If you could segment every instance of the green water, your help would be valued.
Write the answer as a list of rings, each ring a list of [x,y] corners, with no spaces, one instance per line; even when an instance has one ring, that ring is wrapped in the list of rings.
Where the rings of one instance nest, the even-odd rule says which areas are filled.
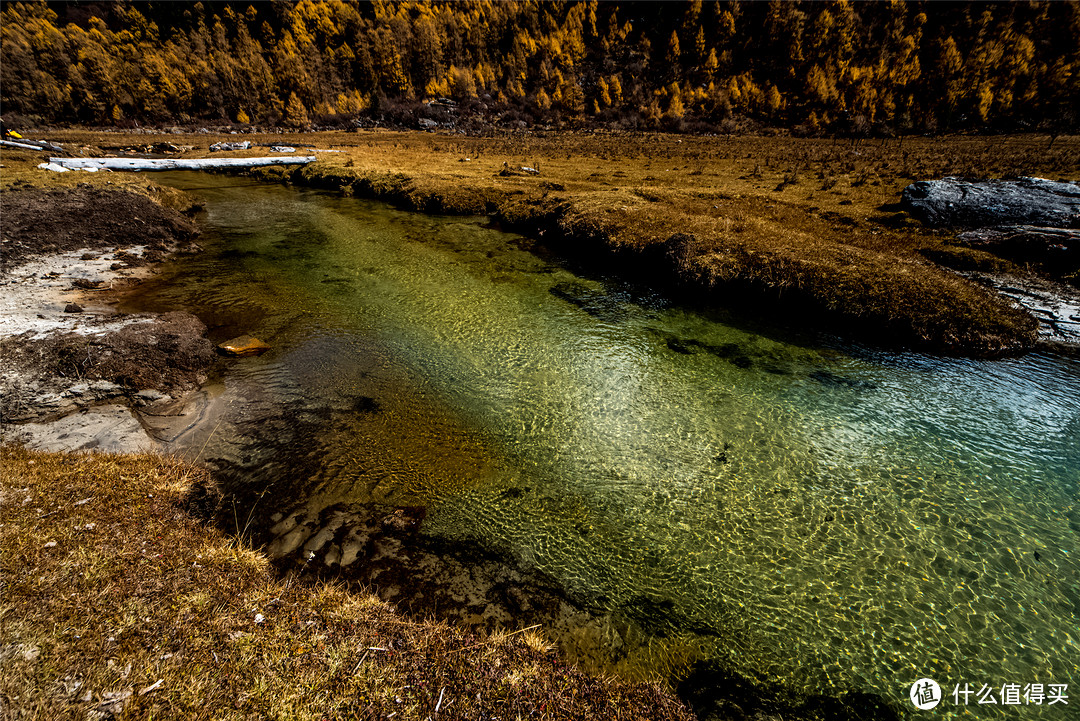
[[[601,612],[599,626],[561,631],[568,647],[590,633],[602,644],[626,645],[626,639],[604,638],[603,620],[628,619],[647,640],[610,657],[611,669],[628,674],[669,673],[685,658],[705,657],[760,683],[780,683],[797,693],[872,692],[909,711],[908,688],[918,677],[936,678],[949,697],[933,713],[946,718],[963,714],[950,696],[955,684],[1069,683],[1074,693],[1080,654],[1080,361],[1051,354],[988,362],[877,352],[786,332],[754,332],[745,321],[691,309],[609,279],[577,276],[553,259],[523,249],[520,237],[483,227],[481,219],[441,218],[400,212],[380,204],[229,179],[174,174],[166,179],[207,199],[205,253],[170,268],[135,301],[147,310],[190,309],[208,322],[216,339],[249,332],[273,345],[271,353],[230,364],[215,388],[210,419],[177,444],[249,484],[272,489],[251,512],[251,522],[273,528],[272,551],[285,555],[319,547],[318,513],[336,503],[426,505],[423,535],[491,550],[518,567],[554,577],[569,597]],[[967,710],[980,717],[1064,718],[1080,703],[1015,709],[974,705]],[[347,565],[349,549],[335,547],[331,560]]]

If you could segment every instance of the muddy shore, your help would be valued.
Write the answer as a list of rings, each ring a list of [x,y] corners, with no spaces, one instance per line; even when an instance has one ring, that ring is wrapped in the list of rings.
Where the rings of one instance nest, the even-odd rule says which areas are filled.
[[[73,187],[51,190],[36,188],[4,190],[1,224],[4,263],[0,270],[0,410],[3,438],[50,450],[106,450],[116,452],[152,450],[160,446],[136,411],[152,411],[189,396],[200,387],[217,358],[202,321],[187,313],[126,315],[115,312],[116,300],[154,272],[154,265],[172,254],[196,252],[198,229],[189,217],[195,207],[190,201],[182,211],[162,204],[157,196],[177,200],[174,191],[150,185],[147,194],[80,183]]]

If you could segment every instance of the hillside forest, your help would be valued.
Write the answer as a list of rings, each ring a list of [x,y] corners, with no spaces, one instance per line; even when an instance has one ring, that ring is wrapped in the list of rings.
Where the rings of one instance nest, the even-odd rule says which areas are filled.
[[[2,11],[0,77],[4,116],[57,125],[117,125],[209,122],[307,127],[347,127],[353,125],[524,127],[534,125],[729,132],[748,127],[776,127],[807,135],[970,131],[1076,131],[1080,95],[1080,2],[933,2],[894,0],[875,2],[562,2],[277,0],[273,2],[6,2]]]

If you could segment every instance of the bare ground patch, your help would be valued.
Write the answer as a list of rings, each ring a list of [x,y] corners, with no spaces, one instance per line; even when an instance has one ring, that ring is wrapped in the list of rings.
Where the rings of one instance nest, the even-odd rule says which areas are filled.
[[[190,240],[198,234],[198,228],[180,212],[164,206],[147,196],[122,189],[106,189],[82,183],[74,187],[50,190],[35,188],[8,190],[0,194],[0,232],[3,258],[0,270],[5,272],[33,257],[84,248],[99,249],[141,245],[162,254],[178,242]]]

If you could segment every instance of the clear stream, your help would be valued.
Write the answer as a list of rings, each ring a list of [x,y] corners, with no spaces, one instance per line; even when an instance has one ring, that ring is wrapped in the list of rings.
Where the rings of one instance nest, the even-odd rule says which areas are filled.
[[[617,612],[629,604],[664,614],[664,632],[618,663],[624,673],[668,673],[686,657],[709,657],[749,678],[806,693],[872,692],[911,712],[908,689],[920,677],[936,678],[947,697],[934,713],[943,718],[963,715],[951,696],[955,685],[992,686],[998,703],[1002,684],[1069,683],[1070,705],[1006,709],[968,702],[970,714],[1064,719],[1080,701],[1080,360],[1043,353],[992,362],[876,351],[795,333],[760,329],[730,316],[690,308],[611,279],[580,275],[478,219],[415,215],[378,203],[213,176],[174,173],[163,178],[206,199],[204,253],[171,266],[127,310],[191,310],[209,323],[215,340],[249,332],[274,346],[267,354],[230,363],[213,390],[215,415],[179,443],[212,463],[250,470],[246,482],[270,488],[248,519],[274,529],[273,552],[292,553],[321,530],[296,523],[341,502],[427,506],[421,533],[453,543],[478,545],[554,579],[569,594]],[[273,452],[304,424],[320,429],[307,437],[303,464]],[[349,549],[337,549],[334,559],[347,564]]]

